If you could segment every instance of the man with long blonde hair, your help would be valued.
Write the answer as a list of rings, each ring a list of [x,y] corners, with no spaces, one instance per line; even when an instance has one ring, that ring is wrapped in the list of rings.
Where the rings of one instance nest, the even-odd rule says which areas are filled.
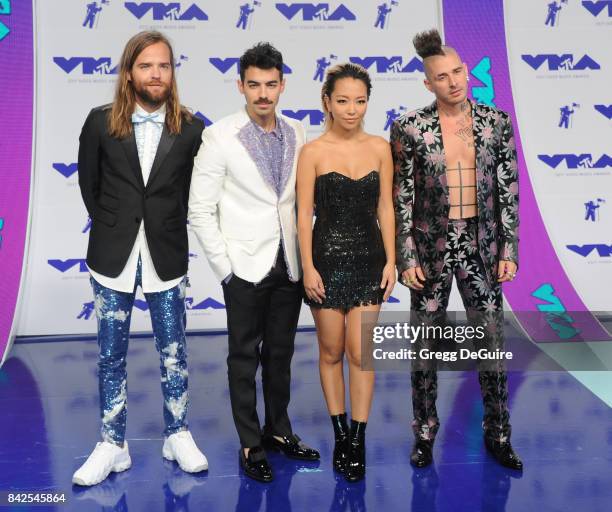
[[[166,37],[156,31],[146,31],[131,37],[123,51],[114,101],[110,105],[94,108],[87,117],[81,133],[78,162],[79,183],[83,200],[92,221],[87,258],[95,300],[95,309],[98,323],[100,412],[102,421],[101,440],[83,465],[74,473],[73,482],[79,485],[93,485],[102,481],[112,472],[124,471],[132,465],[126,439],[127,379],[126,362],[131,314],[137,286],[141,286],[148,304],[157,348],[160,355],[161,384],[164,400],[163,415],[165,423],[163,457],[177,462],[183,471],[196,472],[208,469],[207,460],[196,445],[187,427],[186,416],[188,405],[187,370],[185,334],[185,292],[188,261],[187,204],[194,157],[200,147],[203,124],[179,104],[172,47]]]

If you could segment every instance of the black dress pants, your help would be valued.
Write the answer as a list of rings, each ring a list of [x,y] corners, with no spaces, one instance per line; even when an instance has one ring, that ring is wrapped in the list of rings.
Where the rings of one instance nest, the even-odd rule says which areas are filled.
[[[282,248],[280,248],[273,268],[261,282],[254,284],[234,275],[228,283],[222,283],[227,314],[229,350],[227,361],[231,405],[234,420],[242,448],[260,446],[262,433],[256,407],[256,374],[260,361],[262,366],[262,382],[265,407],[265,421],[264,434],[284,436],[293,433],[287,411],[290,398],[291,362],[294,350],[294,343],[301,305],[301,282],[290,282]]]

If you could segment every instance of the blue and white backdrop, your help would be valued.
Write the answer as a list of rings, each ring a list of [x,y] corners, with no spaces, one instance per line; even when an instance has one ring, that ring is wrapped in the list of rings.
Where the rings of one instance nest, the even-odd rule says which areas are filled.
[[[78,190],[76,157],[81,126],[91,107],[111,102],[119,57],[127,39],[142,29],[159,29],[169,36],[174,46],[181,101],[208,125],[243,106],[236,86],[238,58],[246,48],[261,40],[272,42],[284,53],[287,83],[280,105],[282,112],[303,122],[310,139],[321,133],[323,120],[319,97],[322,77],[328,65],[349,60],[363,64],[372,74],[374,86],[366,123],[366,130],[387,137],[390,122],[400,114],[433,101],[423,85],[423,67],[410,42],[416,32],[437,26],[443,33],[453,21],[445,2],[414,0],[348,0],[319,3],[276,2],[271,0],[191,0],[176,2],[129,2],[117,0],[34,0],[35,46],[35,138],[29,246],[16,335],[95,333],[96,323],[85,258],[89,224]],[[548,237],[560,273],[590,310],[612,310],[609,287],[612,282],[612,166],[610,142],[612,113],[611,72],[612,1],[546,0],[490,1],[503,7],[491,15],[502,17],[512,97],[526,165],[521,168],[521,192],[527,187],[535,197],[534,210],[546,226],[538,236]],[[190,233],[190,287],[187,298],[189,330],[225,328],[225,313],[221,291],[194,236]],[[489,69],[496,66],[482,47],[482,60],[470,64],[474,97],[495,104],[497,86]],[[131,330],[148,331],[151,325],[143,295],[138,295]],[[399,285],[386,309],[407,309],[408,291]],[[313,323],[307,308],[302,309],[301,325]],[[478,31],[463,35],[478,48]],[[456,294],[450,306],[460,308]],[[521,222],[528,225],[533,219],[525,215]],[[535,290],[520,291],[527,298]]]

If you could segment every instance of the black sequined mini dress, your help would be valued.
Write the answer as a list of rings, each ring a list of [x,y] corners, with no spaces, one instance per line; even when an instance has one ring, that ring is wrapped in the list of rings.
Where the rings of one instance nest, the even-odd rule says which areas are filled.
[[[377,208],[380,191],[379,174],[376,170],[372,172],[357,180],[336,172],[330,172],[317,176],[315,183],[315,220],[312,243],[313,262],[322,279],[326,297],[322,304],[314,302],[306,297],[304,302],[311,306],[346,310],[357,306],[383,303],[384,289],[379,288],[386,259],[382,237],[377,220]]]

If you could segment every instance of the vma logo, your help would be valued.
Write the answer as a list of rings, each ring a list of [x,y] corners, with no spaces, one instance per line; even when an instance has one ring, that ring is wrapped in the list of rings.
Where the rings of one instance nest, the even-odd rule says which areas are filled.
[[[356,17],[354,13],[347,8],[343,3],[331,10],[329,3],[319,3],[315,4],[309,3],[293,3],[289,4],[283,3],[275,3],[276,8],[288,21],[301,14],[301,21],[355,21]]]
[[[607,16],[612,18],[612,0],[597,0],[595,1],[582,1],[582,6],[591,13],[594,17],[598,17],[602,12],[607,11]]]
[[[556,169],[564,161],[568,169],[589,168],[604,169],[602,168],[612,167],[612,158],[606,154],[604,154],[594,162],[592,154],[582,154],[578,155],[572,154],[557,154],[553,155],[538,155],[539,159],[550,167]]]
[[[290,110],[282,110],[282,114],[290,118],[300,121],[306,120],[310,126],[322,126],[325,120],[325,116],[323,111],[317,109],[311,110],[302,109],[298,110]]]
[[[78,170],[78,163],[63,164],[65,163],[53,163],[52,166],[54,169],[66,178],[68,178],[75,174]]]
[[[388,3],[383,3],[377,6],[377,15],[375,23],[373,28],[378,28],[382,30],[389,28],[389,23],[390,13],[392,12],[393,8],[399,6],[399,0],[392,0]]]
[[[172,2],[168,3],[158,2],[125,2],[124,6],[130,13],[138,19],[142,19],[146,15],[150,13],[153,20],[158,21],[170,20],[175,21],[191,21],[196,20],[201,21],[205,21],[209,19],[207,14],[199,7],[195,3],[186,8],[179,2]]]
[[[86,14],[82,26],[91,29],[97,28],[100,14],[104,6],[110,5],[110,0],[100,0],[100,2],[94,1],[86,5]]]
[[[403,113],[407,111],[407,107],[401,105],[397,108],[393,108],[386,111],[386,120],[384,128],[384,131],[388,131],[391,127],[394,121]]]
[[[213,309],[217,310],[221,309],[225,309],[225,305],[218,301],[210,297],[209,297],[198,303],[193,304],[195,302],[193,297],[187,297],[185,300],[185,305],[187,310],[202,310]]]
[[[594,200],[590,200],[584,204],[585,208],[585,216],[584,221],[598,222],[600,219],[600,215],[599,210],[601,207],[601,205],[606,203],[606,200],[602,198],[598,198]]]
[[[559,25],[560,12],[565,4],[566,6],[569,0],[562,0],[558,1],[554,0],[547,5],[547,16],[545,21],[545,25],[553,27]]]
[[[90,231],[92,226],[92,221],[91,217],[88,216],[85,224],[81,231],[81,233],[85,234],[86,233]]]
[[[494,98],[495,100],[495,92],[493,80],[491,73],[491,62],[490,57],[485,57],[472,69],[471,74],[483,84],[482,86],[472,86],[472,95],[476,101],[495,107]]]
[[[566,308],[560,299],[556,296],[554,288],[550,283],[545,283],[532,293],[534,298],[547,302],[544,304],[537,304],[537,309],[541,312],[546,313],[545,317],[548,324],[557,334],[562,339],[569,339],[580,333],[580,330],[575,327],[575,321],[567,312]]]
[[[11,0],[0,0],[0,15],[11,15]],[[10,33],[10,29],[0,20],[0,42]]]
[[[573,126],[573,117],[576,113],[576,109],[580,109],[580,104],[573,102],[570,104],[560,107],[560,118],[558,126],[559,128],[568,129]]]
[[[522,58],[529,66],[535,70],[539,70],[545,62],[549,71],[568,70],[601,70],[601,65],[588,55],[585,55],[577,61],[572,54],[564,54],[560,55],[552,54],[545,54],[531,55],[523,54]]]
[[[383,56],[363,57],[354,57],[349,57],[350,62],[361,65],[366,69],[370,71],[373,66],[375,72],[380,74],[393,73],[405,73],[424,72],[423,62],[417,57],[415,57],[410,60],[404,61],[403,57],[399,56],[387,57]]]
[[[251,28],[252,24],[252,16],[256,8],[262,6],[262,1],[254,0],[252,4],[248,3],[248,2],[244,4],[239,6],[239,15],[237,23],[236,28],[243,30],[247,30]]]
[[[608,258],[612,256],[612,245],[604,244],[587,244],[585,245],[567,245],[566,247],[570,250],[576,253],[585,258],[595,251],[599,257],[604,257]]]
[[[612,105],[596,104],[598,105],[594,105],[595,110],[605,116],[608,120],[612,120]]]
[[[240,59],[236,57],[222,58],[214,57],[210,57],[209,61],[215,68],[223,74],[225,74],[233,68],[235,68],[235,72],[239,74],[239,63]],[[283,74],[292,74],[292,69],[287,65],[283,63]]]
[[[203,121],[205,127],[208,127],[212,125],[214,123],[210,119],[199,111],[195,113],[194,116],[195,117]]]
[[[78,266],[78,272],[88,272],[88,268],[85,259],[68,259],[64,260],[58,259],[49,259],[48,264],[54,268],[62,273],[64,273]]]
[[[94,301],[91,301],[83,303],[81,311],[75,319],[79,319],[88,320],[92,315],[94,313],[95,307]]]
[[[326,69],[332,64],[332,62],[339,58],[335,55],[330,53],[329,59],[324,56],[316,60],[316,69],[313,78],[314,82],[315,81],[323,82]]]
[[[54,57],[53,60],[66,74],[70,74],[76,69],[80,67],[83,75],[113,75],[117,74],[117,66],[112,67],[112,62],[110,57],[95,58],[91,57],[72,57],[68,58],[62,57]]]

